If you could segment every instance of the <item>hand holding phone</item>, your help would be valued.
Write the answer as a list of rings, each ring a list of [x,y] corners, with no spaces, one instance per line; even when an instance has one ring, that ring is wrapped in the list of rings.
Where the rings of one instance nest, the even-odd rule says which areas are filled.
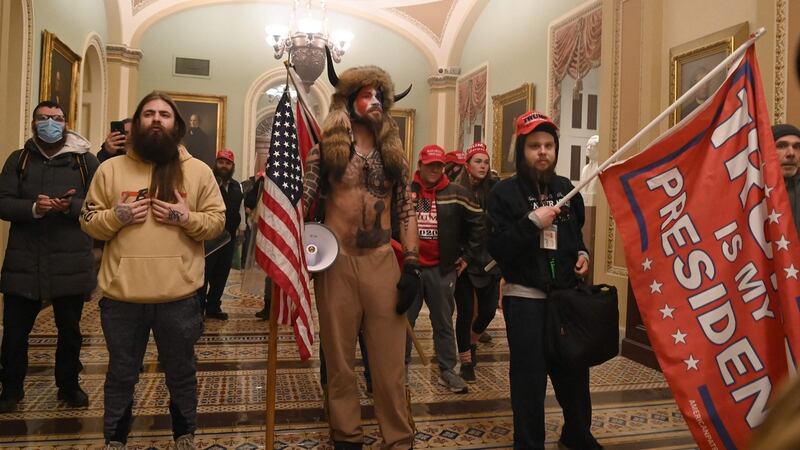
[[[77,193],[76,189],[72,188],[62,195],[55,198],[51,198],[51,201],[50,201],[52,209],[59,212],[65,212],[69,209],[72,197]]]

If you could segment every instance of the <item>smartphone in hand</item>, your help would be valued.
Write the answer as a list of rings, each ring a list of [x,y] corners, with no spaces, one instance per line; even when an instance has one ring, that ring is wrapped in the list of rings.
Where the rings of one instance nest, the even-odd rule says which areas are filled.
[[[123,121],[111,121],[110,126],[111,132],[118,132],[124,135],[125,133],[124,125]]]

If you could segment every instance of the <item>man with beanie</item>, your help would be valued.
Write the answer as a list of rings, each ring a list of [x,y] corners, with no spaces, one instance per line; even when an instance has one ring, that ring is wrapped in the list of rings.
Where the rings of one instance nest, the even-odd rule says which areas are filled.
[[[403,363],[407,324],[404,313],[417,296],[420,289],[417,226],[408,184],[408,165],[395,122],[389,114],[391,107],[409,91],[395,95],[394,85],[388,73],[376,66],[353,67],[337,76],[328,52],[328,77],[335,89],[328,114],[323,122],[321,143],[310,151],[306,162],[303,199],[305,211],[318,199],[319,215],[338,240],[339,252],[337,259],[329,268],[315,275],[315,296],[319,316],[320,344],[326,359],[327,384],[325,395],[331,439],[335,450],[362,449],[364,438],[361,422],[361,403],[354,369],[356,337],[362,332],[369,352],[375,414],[383,439],[382,448],[388,450],[406,450],[413,447],[414,433]],[[390,243],[392,214],[396,220],[403,256],[402,273]]]
[[[80,220],[82,229],[93,238],[106,241],[98,281],[104,295],[99,304],[101,323],[109,357],[104,388],[104,417],[103,432],[108,449],[124,449],[131,426],[134,393],[151,330],[158,350],[158,357],[169,393],[169,407],[176,450],[194,449],[194,436],[197,426],[197,387],[195,347],[203,328],[202,307],[196,293],[203,283],[204,267],[204,241],[215,237],[224,229],[225,207],[211,169],[203,162],[193,157],[179,144],[186,131],[186,125],[174,101],[165,93],[153,92],[141,99],[133,117],[131,139],[125,155],[107,160],[100,167],[89,189]]]
[[[233,174],[235,169],[234,154],[231,150],[223,149],[218,152],[213,171],[226,207],[225,222],[225,229],[230,237],[230,241],[206,257],[204,286],[199,290],[199,298],[203,304],[206,318],[221,320],[227,320],[229,315],[221,310],[221,300],[231,267],[236,243],[236,239],[242,220],[242,208],[243,195],[241,186],[237,180],[233,179]]]
[[[44,302],[51,302],[58,334],[55,361],[55,376],[59,399],[72,407],[88,406],[88,397],[79,384],[79,376],[82,366],[79,359],[82,341],[80,322],[84,301],[97,284],[93,267],[92,240],[80,230],[78,218],[86,191],[100,162],[89,152],[90,144],[84,138],[68,129],[63,109],[56,102],[44,101],[35,106],[31,126],[33,134],[22,149],[10,153],[0,175],[0,218],[11,223],[0,282],[4,305],[2,347],[0,354],[3,369],[1,374],[0,413],[13,412],[24,396],[24,381],[28,367],[28,338]]]
[[[458,184],[452,182],[444,175],[445,151],[437,145],[427,145],[420,152],[418,168],[411,186],[416,202],[417,227],[419,234],[419,259],[423,291],[422,296],[412,304],[407,313],[409,322],[414,325],[422,306],[423,297],[428,307],[433,331],[434,348],[440,371],[438,383],[455,393],[468,393],[468,388],[463,378],[454,371],[457,363],[456,342],[453,324],[453,315],[455,307],[454,295],[456,279],[467,266],[481,246],[485,233],[481,208],[472,198],[471,194]],[[406,363],[410,362],[411,347],[409,342],[406,349]]]
[[[772,127],[773,135],[788,195],[796,230],[800,236],[800,170],[797,169],[800,162],[800,129],[791,124],[779,124]]]
[[[557,127],[548,116],[532,110],[516,120],[516,175],[499,182],[489,194],[487,205],[489,224],[488,250],[499,265],[506,281],[502,299],[510,356],[510,382],[514,429],[514,449],[545,448],[544,404],[548,374],[552,381],[557,399],[563,410],[564,421],[559,442],[559,448],[588,450],[601,448],[590,432],[592,418],[588,368],[561,367],[546,360],[545,349],[546,300],[550,289],[573,288],[588,271],[589,261],[581,230],[584,223],[584,203],[579,193],[560,208],[553,206],[573,188],[569,179],[554,174],[559,144]]]

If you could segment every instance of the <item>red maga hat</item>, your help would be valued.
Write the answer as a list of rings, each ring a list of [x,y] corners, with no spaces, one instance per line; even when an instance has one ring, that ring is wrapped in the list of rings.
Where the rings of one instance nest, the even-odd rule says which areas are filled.
[[[454,163],[459,165],[463,165],[466,161],[463,152],[459,150],[453,150],[445,154],[445,163]]]
[[[216,159],[225,159],[233,163],[235,162],[234,159],[234,154],[231,150],[227,149],[217,151]]]
[[[533,131],[540,126],[546,124],[551,125],[554,130],[558,131],[558,128],[554,122],[547,116],[535,110],[525,113],[517,118],[515,136],[518,137],[522,135],[526,135]]]
[[[419,160],[421,164],[428,164],[436,162],[444,163],[446,162],[445,155],[443,148],[434,144],[430,144],[423,147],[419,155]]]

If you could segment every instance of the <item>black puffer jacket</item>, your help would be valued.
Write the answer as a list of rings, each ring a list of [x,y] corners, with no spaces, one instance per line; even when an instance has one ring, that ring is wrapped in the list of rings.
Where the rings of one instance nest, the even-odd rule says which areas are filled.
[[[16,150],[7,159],[0,175],[0,218],[11,223],[7,247],[0,277],[0,292],[32,299],[48,300],[65,296],[88,294],[96,287],[96,280],[91,252],[92,244],[90,237],[81,231],[78,218],[89,184],[99,164],[97,158],[88,152],[89,143],[77,134],[69,132],[64,150],[50,160],[46,160],[32,139],[26,142],[27,162],[21,174],[20,158],[24,150]],[[33,218],[33,206],[39,193],[55,198],[62,195],[72,188],[76,189],[68,213],[50,212],[40,219]],[[77,154],[85,161],[85,173],[81,170],[82,164]]]
[[[487,203],[487,213],[489,221],[488,250],[500,266],[504,278],[509,282],[547,291],[552,288],[566,288],[575,286],[578,280],[573,270],[580,251],[588,252],[582,238],[582,229],[585,218],[583,198],[578,194],[569,200],[561,209],[561,213],[554,222],[557,226],[557,251],[540,249],[540,230],[527,216],[530,211],[542,206],[552,206],[574,187],[569,180],[558,175],[548,184],[544,200],[540,200],[527,180],[516,175],[498,183],[490,193]]]

